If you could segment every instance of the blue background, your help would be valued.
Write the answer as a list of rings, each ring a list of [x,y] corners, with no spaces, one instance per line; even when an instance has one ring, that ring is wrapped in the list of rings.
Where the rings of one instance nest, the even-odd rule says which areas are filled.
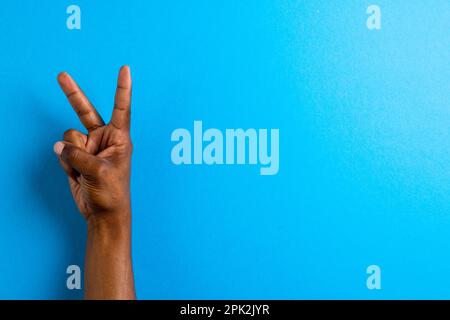
[[[68,128],[82,128],[55,81],[58,71],[66,70],[74,76],[106,120],[111,114],[117,71],[121,64],[131,64],[134,80],[132,133],[135,147],[132,184],[133,206],[133,256],[138,297],[147,299],[260,298],[266,299],[335,298],[450,298],[450,129],[450,25],[448,1],[375,1],[382,9],[382,31],[369,31],[366,27],[368,1],[223,0],[219,1],[2,1],[0,13],[0,105],[2,117],[0,185],[0,298],[80,299],[83,292],[66,290],[66,267],[71,264],[83,265],[86,233],[84,221],[77,212],[64,176],[52,151],[53,144]],[[260,176],[258,166],[175,166],[170,162],[171,132],[178,127],[192,129],[194,119],[203,121],[204,128],[280,128],[280,172],[275,176]],[[366,286],[366,267],[374,263],[382,267],[382,291],[369,291]],[[82,9],[82,31],[66,29],[66,8],[75,3]]]

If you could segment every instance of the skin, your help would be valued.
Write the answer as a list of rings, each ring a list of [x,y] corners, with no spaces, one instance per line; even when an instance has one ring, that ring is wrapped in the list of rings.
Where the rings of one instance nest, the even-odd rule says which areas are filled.
[[[58,82],[88,133],[86,134],[72,129],[65,132],[62,140],[54,144],[54,150],[64,171],[66,172],[73,197],[79,210],[86,220],[88,229],[85,269],[85,299],[115,299],[126,300],[135,299],[134,281],[131,258],[131,222],[130,177],[132,146],[130,135],[131,97],[132,86],[129,66],[123,66],[119,72],[113,113],[110,121],[107,125],[74,80],[65,72],[58,75]]]

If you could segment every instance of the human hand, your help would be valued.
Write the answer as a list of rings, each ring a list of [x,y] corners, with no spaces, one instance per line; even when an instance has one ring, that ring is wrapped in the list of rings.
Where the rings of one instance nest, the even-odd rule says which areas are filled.
[[[59,159],[61,165],[67,174],[72,194],[79,210],[88,222],[97,222],[111,219],[115,221],[128,218],[131,213],[130,202],[130,176],[132,145],[130,137],[131,79],[129,66],[125,66],[120,69],[117,86],[113,113],[110,121],[107,125],[76,83],[67,73],[58,74],[58,81],[62,89],[82,123],[88,131],[87,135],[72,129],[65,132],[63,141],[57,142],[54,146],[54,150]]]

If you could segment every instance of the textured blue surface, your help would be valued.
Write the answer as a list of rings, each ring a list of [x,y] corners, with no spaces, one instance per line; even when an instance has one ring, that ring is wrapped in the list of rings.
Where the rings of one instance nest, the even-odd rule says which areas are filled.
[[[243,298],[291,299],[304,298],[450,298],[450,63],[450,3],[446,1],[376,1],[382,7],[383,23],[381,31],[369,31],[366,27],[368,1],[286,1],[282,0],[214,1],[2,1],[0,13],[0,95],[2,122],[0,169],[0,244],[0,298],[81,299],[81,291],[68,291],[65,286],[67,265],[84,263],[85,223],[76,211],[64,175],[52,152],[52,146],[67,128],[82,128],[54,79],[64,69],[74,76],[105,118],[111,114],[117,69],[123,64],[131,64],[134,80],[132,133],[135,147],[132,184],[133,206],[133,254],[138,297],[150,299]],[[193,120],[202,120],[206,128],[280,128],[280,170],[277,176],[260,176],[257,166],[175,166],[170,162],[171,132],[180,127],[192,129]],[[382,267],[382,291],[369,291],[366,287],[366,267],[374,263]],[[77,3],[82,9],[82,30],[66,29],[66,6]]]

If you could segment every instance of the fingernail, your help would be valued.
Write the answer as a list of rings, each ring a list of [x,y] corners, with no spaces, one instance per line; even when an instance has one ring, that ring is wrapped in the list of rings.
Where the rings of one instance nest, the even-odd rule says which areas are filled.
[[[60,81],[65,77],[67,76],[67,72],[60,72],[57,76],[57,80]]]
[[[58,142],[54,144],[54,148],[53,148],[56,155],[61,156],[61,154],[65,146],[66,145],[62,142]]]

